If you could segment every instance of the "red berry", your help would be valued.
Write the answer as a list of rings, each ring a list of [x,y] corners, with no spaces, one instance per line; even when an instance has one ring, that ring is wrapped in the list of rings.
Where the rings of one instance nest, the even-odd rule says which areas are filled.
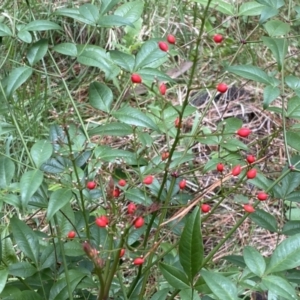
[[[126,186],[127,183],[126,182],[124,179],[120,179],[118,183],[119,185],[123,187]]]
[[[131,202],[131,203],[128,204],[127,208],[128,214],[134,214],[134,212],[135,212],[137,208],[135,204]]]
[[[159,90],[161,94],[161,95],[165,95],[167,88],[166,84],[165,83],[161,83],[160,87],[159,85]]]
[[[181,128],[182,126],[181,122],[180,121],[179,117],[177,117],[174,122],[175,127],[177,128]]]
[[[208,213],[210,210],[211,209],[209,205],[207,204],[202,204],[201,207],[201,211],[204,213]]]
[[[137,258],[135,258],[133,262],[134,265],[142,265],[144,263],[144,259],[139,257]]]
[[[258,192],[257,197],[257,198],[259,201],[263,201],[267,200],[268,196],[269,195],[264,192]]]
[[[95,189],[96,185],[97,184],[93,181],[91,181],[87,183],[86,187],[91,190],[94,189]]]
[[[216,169],[217,167],[217,171],[219,172],[223,172],[224,170],[224,165],[222,163],[218,163]]]
[[[134,226],[135,228],[139,228],[143,226],[145,222],[143,218],[144,217],[138,217],[134,222]]]
[[[147,176],[146,176],[143,181],[143,183],[149,185],[153,183],[153,181],[154,177],[151,175]]]
[[[140,75],[138,74],[133,74],[132,73],[131,78],[132,83],[142,83],[142,79]]]
[[[163,152],[161,156],[161,159],[164,160],[168,159],[169,157],[169,152]]]
[[[241,128],[237,131],[237,135],[239,135],[241,137],[248,137],[251,133],[252,131],[250,129],[246,128]]]
[[[251,163],[255,162],[256,159],[255,156],[251,155],[248,155],[246,159],[249,164],[253,164]]]
[[[221,43],[223,40],[223,36],[220,34],[215,34],[213,37],[214,42],[217,43]]]
[[[186,186],[186,180],[184,179],[179,182],[179,187],[180,189],[184,189]]]
[[[225,83],[221,83],[217,85],[217,90],[221,93],[225,93],[228,89],[228,87]]]
[[[117,186],[113,191],[113,197],[116,198],[120,196],[121,192],[119,188]]]
[[[175,36],[174,36],[171,34],[170,33],[167,37],[167,39],[168,43],[173,44],[177,43],[176,42],[176,40]]]
[[[75,231],[70,231],[67,236],[69,239],[73,239],[76,235]]]
[[[108,225],[109,221],[107,217],[103,215],[104,216],[97,217],[95,221],[96,225],[99,227],[106,227]]]
[[[231,172],[233,176],[238,176],[241,172],[241,167],[242,166],[239,165],[235,166],[232,170],[232,172]]]
[[[250,169],[247,173],[247,178],[250,179],[254,179],[255,178],[257,174],[257,170],[255,169]]]
[[[244,210],[249,213],[251,213],[255,212],[255,210],[252,205],[246,204],[244,204]]]
[[[165,52],[167,52],[169,47],[168,44],[162,41],[161,40],[158,44],[160,49]]]
[[[124,256],[125,252],[125,250],[123,247],[120,251],[120,255],[119,256],[120,258]]]

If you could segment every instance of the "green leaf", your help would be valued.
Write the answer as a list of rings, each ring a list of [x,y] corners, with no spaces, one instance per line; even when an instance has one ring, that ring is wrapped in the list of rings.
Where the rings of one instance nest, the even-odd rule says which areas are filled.
[[[282,234],[287,235],[294,235],[299,233],[300,231],[300,221],[296,220],[292,221],[287,221],[284,225],[282,229]]]
[[[151,66],[154,62],[165,57],[167,57],[167,53],[163,51],[160,50],[156,41],[146,41],[142,46],[138,52],[136,56],[135,63],[134,71],[138,70],[143,67],[147,66]]]
[[[169,288],[165,288],[163,289],[162,289],[158,291],[153,295],[151,296],[150,300],[156,300],[167,299],[168,294],[170,290]]]
[[[119,0],[102,0],[101,2],[100,13],[101,15],[107,13],[109,11],[121,1]]]
[[[26,43],[31,43],[32,41],[32,37],[29,31],[20,30],[17,34],[17,37],[22,41]]]
[[[279,39],[267,37],[262,37],[262,40],[265,45],[270,49],[277,62],[278,66],[278,71],[281,71],[282,66],[286,55],[287,53],[288,42],[284,39]]]
[[[290,118],[300,119],[300,97],[296,96],[295,96],[288,100],[287,110],[287,114],[286,116]]]
[[[262,11],[262,10],[265,6],[258,3],[254,1],[249,1],[251,2],[242,3],[239,8],[239,12],[238,15],[241,16],[253,16],[260,15]]]
[[[25,278],[29,277],[33,275],[37,272],[37,270],[33,265],[28,262],[17,262],[17,263],[10,265],[9,266],[9,274],[13,276],[17,276]]]
[[[73,292],[77,286],[84,277],[88,275],[88,273],[84,273],[81,271],[72,269],[68,271],[68,282],[65,276],[65,272],[63,272],[59,279],[52,287],[50,291],[49,300],[61,300],[70,299],[69,296],[69,289]]]
[[[98,9],[95,5],[91,4],[85,4],[79,7],[79,11],[80,15],[81,15],[86,19],[90,21],[91,21],[92,24],[96,24],[99,19],[99,14]]]
[[[241,149],[246,151],[248,150],[248,146],[246,145],[241,141],[237,139],[233,138],[229,139],[224,139],[220,144],[220,146],[232,152],[236,152],[241,150]]]
[[[110,51],[110,54],[111,58],[114,62],[116,64],[125,70],[125,71],[132,72],[134,67],[135,61],[135,60],[134,56],[125,53],[117,50],[112,50],[114,51]],[[129,3],[131,3],[130,1]]]
[[[61,54],[70,56],[75,57],[76,57],[78,53],[77,50],[76,44],[72,43],[62,43],[53,47],[53,50]]]
[[[300,134],[299,132],[287,131],[286,133],[287,143],[289,146],[297,150],[298,151],[300,151]]]
[[[186,276],[182,271],[175,267],[163,263],[159,263],[159,268],[164,277],[171,286],[177,289],[185,289],[190,288],[190,286],[188,280]]]
[[[57,224],[58,223],[60,227],[60,231],[62,236],[67,236],[67,235],[70,230],[74,230],[73,225],[74,223],[75,225],[75,219],[74,210],[69,201],[65,206],[60,209],[56,214],[58,220]]]
[[[42,59],[45,55],[47,53],[48,47],[48,42],[46,39],[42,39],[35,43],[28,49],[27,54],[26,56],[29,63],[32,66]]]
[[[262,277],[264,273],[266,268],[266,264],[264,259],[262,255],[254,248],[250,246],[246,246],[243,251],[244,259],[245,262],[247,266],[250,270],[251,272],[260,277]]]
[[[138,71],[144,81],[148,81],[153,82],[156,80],[168,82],[174,82],[174,80],[170,77],[164,73],[154,68],[144,68]]]
[[[191,161],[195,159],[195,155],[193,154],[187,154],[182,152],[178,152],[179,156],[177,157],[172,156],[174,157],[170,165],[170,169],[176,168],[177,167],[189,161]]]
[[[124,106],[117,111],[112,113],[113,116],[120,121],[125,123],[126,124],[132,125],[140,127],[149,128],[154,130],[159,131],[159,129],[155,123],[147,116],[144,113],[137,109],[128,106]]]
[[[45,140],[41,140],[37,142],[36,142],[31,149],[30,153],[35,164],[38,168],[51,157],[53,150],[53,148],[50,142]]]
[[[64,244],[65,255],[68,256],[72,257],[81,256],[85,254],[84,249],[83,251],[82,243],[76,240],[72,240],[74,241],[70,241]]]
[[[58,211],[63,207],[70,201],[72,197],[72,193],[70,189],[65,188],[61,188],[53,192],[50,197],[47,212],[47,220],[50,221],[57,211]]]
[[[271,257],[271,259],[267,267],[267,269],[266,273],[271,273],[283,271],[295,268],[299,266],[300,266],[300,234],[297,234],[290,237],[285,240],[276,248]]]
[[[234,16],[235,10],[234,11],[234,6],[223,0],[212,0],[210,3],[210,8],[212,8],[217,11],[221,12],[223,14],[231,16]],[[206,7],[208,3],[208,0],[194,0],[194,1],[203,5]]]
[[[271,7],[265,6],[262,10],[259,22],[259,24],[263,24],[266,20],[279,14],[279,10],[275,8]]]
[[[179,242],[179,259],[182,266],[192,286],[194,277],[198,273],[201,268],[204,253],[202,237],[200,219],[200,211],[198,206],[193,211],[187,220]]]
[[[40,268],[38,269],[42,270],[50,267],[56,264],[57,256],[59,256],[60,251],[60,247],[54,244],[49,244],[43,251],[41,254],[40,259]]]
[[[125,191],[125,195],[126,199],[135,203],[140,204],[147,206],[152,204],[152,200],[151,199],[146,193],[141,190],[137,188],[131,188]]]
[[[2,23],[0,23],[0,37],[7,36],[12,36],[12,33],[9,27],[6,25]]]
[[[5,188],[9,186],[13,177],[14,177],[15,170],[15,166],[11,159],[8,158],[3,156],[0,156],[0,188]]]
[[[280,89],[278,87],[274,87],[270,85],[269,85],[264,88],[263,97],[263,107],[264,109],[268,108],[271,103],[280,95]]]
[[[18,258],[17,258],[15,250],[12,242],[9,236],[10,232],[8,230],[8,226],[4,228],[2,228],[0,243],[0,253],[1,253],[0,257],[4,264],[9,265],[18,262]]]
[[[230,262],[235,265],[244,269],[246,266],[245,261],[243,256],[237,255],[231,255],[222,257],[224,259]]]
[[[272,84],[273,82],[269,76],[261,69],[255,66],[251,65],[235,65],[237,66],[233,66],[227,67],[227,71],[235,74],[244,78],[258,82],[266,84]]]
[[[280,187],[280,196],[284,199],[296,189],[300,184],[300,173],[292,172],[288,174],[282,179]]]
[[[7,84],[6,91],[7,97],[10,97],[14,91],[20,87],[32,74],[32,68],[28,67],[20,67],[13,69],[13,70],[9,75],[7,80]]]
[[[290,30],[290,25],[279,20],[269,20],[264,26],[266,30],[271,37],[274,36],[282,36],[287,34]]]
[[[8,270],[5,268],[1,269],[0,270],[0,296],[2,292],[5,287],[8,276]]]
[[[105,112],[109,112],[110,111],[113,100],[113,94],[110,88],[109,88],[104,84],[95,81],[95,82],[91,83],[89,87],[88,94],[89,92],[89,101],[92,106],[97,109],[101,110]]]
[[[300,200],[300,191],[295,191],[285,196],[284,200],[287,201],[298,202],[299,204]]]
[[[295,76],[290,75],[285,77],[285,82],[291,89],[295,91],[299,91],[300,89],[300,80],[299,78]]]
[[[201,274],[203,277],[206,283],[213,293],[216,296],[220,299],[225,300],[238,300],[237,293],[237,289],[235,285],[233,284],[231,280],[217,273],[212,272],[204,270],[201,270]]]
[[[253,221],[259,226],[268,230],[271,232],[277,232],[278,228],[277,227],[277,223],[276,218],[272,215],[263,210],[259,209],[255,209],[257,210],[253,213],[249,215],[249,218]]]
[[[22,221],[15,217],[12,217],[11,220],[10,224],[13,235],[19,249],[38,266],[39,250],[39,242],[35,232],[28,226]]]
[[[61,26],[51,21],[45,20],[36,20],[29,23],[22,28],[22,30],[27,31],[39,31],[56,30],[62,30]]]
[[[262,279],[262,283],[261,285],[271,291],[277,295],[286,299],[296,299],[298,298],[296,294],[295,289],[291,284],[284,279],[282,277],[273,275],[270,275],[263,278]]]
[[[142,1],[131,1],[126,3],[125,3],[120,6],[116,9],[114,14],[123,18],[132,23],[136,22],[141,16],[143,11],[144,6],[144,2]]]
[[[15,297],[12,299],[17,300],[43,300],[43,298],[35,291],[27,290],[25,290],[23,291]]]
[[[257,2],[263,5],[270,7],[268,8],[273,7],[277,9],[283,6],[284,4],[284,0],[257,0]]]
[[[133,133],[133,131],[132,127],[123,123],[113,122],[111,123],[98,126],[92,129],[88,130],[89,136],[97,135],[118,136],[125,136],[129,135]]]
[[[57,9],[55,12],[56,15],[59,15],[74,19],[75,20],[76,20],[89,25],[93,25],[93,22],[85,18],[80,14],[79,9],[75,8],[64,8],[62,9]]]
[[[119,16],[115,15],[105,15],[107,16],[103,16],[98,20],[97,24],[102,27],[106,27],[108,28],[112,27],[129,26],[134,28],[134,25],[126,19],[120,18]]]
[[[78,62],[88,66],[97,67],[102,70],[105,74],[106,78],[109,80],[115,77],[119,73],[120,69],[115,65],[114,64],[109,55],[105,50],[97,46],[91,45],[86,45],[85,47],[81,46],[78,46],[78,53],[80,53],[78,57]]]

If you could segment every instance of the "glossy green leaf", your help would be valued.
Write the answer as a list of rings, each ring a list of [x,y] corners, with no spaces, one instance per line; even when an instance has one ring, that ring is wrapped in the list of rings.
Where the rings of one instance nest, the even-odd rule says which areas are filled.
[[[235,12],[234,6],[223,0],[212,0],[210,3],[210,8],[212,8],[217,11],[220,12],[225,15],[233,16]],[[194,0],[194,1],[203,5],[206,7],[208,3],[208,0]]]
[[[288,86],[289,87],[293,90],[295,91],[300,90],[300,79],[298,77],[291,75],[285,77],[285,82]]]
[[[49,244],[42,252],[40,258],[40,265],[39,269],[42,270],[50,267],[56,264],[57,262],[57,257],[59,257],[60,249],[56,244]]]
[[[220,144],[221,147],[226,149],[232,152],[237,152],[241,150],[241,149],[246,151],[248,150],[248,146],[243,142],[237,139],[230,137],[232,138],[222,140],[222,142]]]
[[[48,40],[44,39],[42,39],[37,42],[31,45],[32,46],[28,49],[27,54],[26,56],[29,63],[32,66],[42,59],[45,55],[47,53],[48,47]]]
[[[218,299],[227,300],[238,300],[237,293],[237,289],[235,285],[233,284],[231,280],[224,276],[217,273],[204,270],[201,270],[201,274],[203,277],[206,283],[213,293]]]
[[[155,62],[156,61],[167,56],[166,52],[160,50],[156,41],[146,41],[142,46],[136,55],[135,64],[134,70],[138,70],[143,67],[149,66]]]
[[[125,136],[129,135],[133,133],[133,131],[132,127],[124,123],[112,122],[112,123],[101,125],[89,130],[88,131],[89,135],[91,136],[95,135],[120,136]]]
[[[113,116],[120,121],[125,123],[126,124],[132,125],[140,127],[149,128],[154,130],[159,131],[159,129],[155,123],[146,115],[141,111],[137,109],[127,106],[123,106],[123,107],[119,109],[119,110],[112,113]]]
[[[113,102],[113,94],[110,88],[106,85],[96,81],[92,83],[91,83],[89,87],[88,94],[89,92],[89,103],[95,108],[101,110],[105,112],[109,112],[111,108],[111,106]]]
[[[136,188],[131,188],[125,191],[125,198],[137,204],[141,204],[147,206],[151,205],[152,203],[152,201],[150,197],[144,192],[140,189]]]
[[[6,284],[6,283],[8,276],[8,270],[6,268],[2,268],[1,270],[0,268],[0,295],[3,290]]]
[[[20,183],[21,195],[21,199],[23,207],[24,208],[27,206],[28,202],[33,195],[35,193],[42,183],[43,179],[43,174],[44,173],[39,170],[32,170],[24,173],[21,178]]]
[[[263,278],[262,279],[262,285],[277,295],[286,299],[298,299],[295,289],[292,285],[283,278],[279,276],[271,275],[270,275]]]
[[[299,132],[287,131],[286,133],[287,143],[289,146],[297,150],[298,151],[300,151],[300,134]]]
[[[300,97],[296,96],[288,100],[287,111],[287,117],[291,118],[300,119]]]
[[[16,300],[44,300],[36,291],[26,290],[23,291],[12,299]]]
[[[9,266],[9,275],[23,277],[21,278],[26,278],[31,276],[35,274],[37,271],[37,270],[33,265],[28,262],[17,262],[17,263],[10,265]]]
[[[133,57],[132,55],[116,50],[112,50],[114,51],[110,51],[110,54],[111,58],[114,62],[116,64],[125,70],[125,71],[132,72],[134,67],[135,61],[134,55]],[[130,1],[129,3],[131,3]]]
[[[260,209],[255,209],[257,210],[253,213],[249,215],[249,218],[259,226],[268,230],[271,232],[277,232],[278,228],[277,227],[277,222],[275,217],[269,213],[265,211]]]
[[[41,165],[40,169],[45,172],[55,174],[63,172],[65,170],[65,166],[63,165],[61,160],[53,158],[52,158],[48,160],[43,164]]]
[[[277,98],[280,96],[280,89],[278,87],[274,87],[270,85],[269,85],[264,88],[263,97],[263,107],[264,109],[268,108],[271,103]]]
[[[48,221],[52,219],[52,218],[55,214],[58,211],[63,207],[70,201],[72,197],[72,193],[70,189],[66,188],[62,188],[53,192],[50,197],[47,212],[47,219]]]
[[[115,15],[119,16],[122,18],[123,18],[132,23],[136,22],[141,16],[143,11],[144,6],[144,2],[142,1],[131,1],[126,3],[125,3],[118,7],[115,11]]]
[[[7,80],[7,84],[6,91],[7,97],[10,97],[14,91],[18,89],[23,83],[25,83],[32,74],[32,68],[28,67],[20,67],[13,69],[13,70],[9,75]]]
[[[244,268],[246,267],[245,260],[244,262],[244,257],[239,255],[228,255],[230,256],[226,256],[222,257],[222,258],[239,267]]]
[[[295,172],[291,172],[284,177],[281,182],[280,189],[281,194],[280,194],[282,199],[284,199],[296,189],[300,184],[300,173]]]
[[[64,16],[81,22],[92,26],[93,22],[87,19],[80,14],[79,9],[75,8],[65,8],[61,9],[57,9],[55,12],[56,15]]]
[[[35,164],[38,168],[51,157],[53,150],[53,148],[50,142],[45,140],[41,140],[37,142],[36,142],[31,149],[30,153]]]
[[[187,289],[181,290],[179,294],[181,300],[182,299],[197,300],[201,300],[201,299],[199,295],[194,289],[191,288]]]
[[[265,5],[269,7],[273,7],[278,9],[279,8],[283,6],[285,2],[283,1],[285,0],[257,0],[257,2],[263,5]]]
[[[103,0],[101,1],[100,14],[104,14],[111,10],[114,6],[120,2],[120,0]]]
[[[195,155],[194,154],[190,154],[182,153],[182,152],[178,154],[181,156],[177,157],[174,157],[174,158],[171,163],[170,166],[171,169],[175,168],[189,161],[191,161],[195,159]]]
[[[72,293],[74,291],[76,287],[84,277],[88,275],[88,273],[84,273],[80,270],[79,270],[72,269],[68,271],[68,278],[69,282],[67,282],[67,280],[65,276],[65,272],[63,272],[58,280],[53,286],[50,291],[49,300],[61,300],[70,299],[69,290],[70,289]]]
[[[290,236],[293,235],[298,234],[300,231],[300,222],[299,220],[295,220],[293,221],[287,221],[284,225],[282,229],[282,234]]]
[[[70,230],[74,230],[73,225],[74,223],[75,225],[75,219],[74,210],[72,207],[70,202],[69,202],[57,212],[56,215],[58,222],[56,223],[58,223],[60,227],[60,231],[62,236],[67,236],[67,235]],[[87,217],[88,219],[88,215],[87,213]]]
[[[78,53],[77,54],[77,49],[76,44],[70,43],[62,43],[53,47],[53,50],[61,54],[70,56],[75,57],[76,57]]]
[[[2,228],[0,243],[0,249],[1,255],[0,255],[2,262],[8,265],[18,262],[18,260],[15,249],[10,237],[9,236],[10,233],[8,229],[8,226],[4,228]]]
[[[162,263],[160,263],[159,266],[159,268],[164,277],[171,286],[177,289],[185,289],[190,288],[189,282],[184,272],[177,268],[173,266]]]
[[[273,82],[270,77],[266,74],[266,72],[259,68],[255,66],[251,65],[238,65],[234,66],[231,66],[227,68],[228,73],[229,72],[247,79],[251,80],[265,84],[272,84]]]
[[[282,36],[287,34],[290,30],[290,25],[279,20],[269,20],[264,26],[266,30],[271,37],[274,36]]]
[[[22,221],[15,217],[12,217],[11,220],[10,224],[14,239],[15,240],[18,247],[24,254],[34,262],[36,266],[38,265],[39,251],[39,242],[36,233],[28,226]]]
[[[277,62],[278,66],[278,69],[280,72],[287,52],[288,45],[287,40],[283,39],[274,38],[266,37],[262,37],[262,40],[265,45],[270,49]]]
[[[158,300],[167,299],[168,294],[170,290],[169,288],[165,288],[165,289],[160,290],[155,293],[155,294],[151,296],[150,300]]]
[[[285,278],[291,283],[295,283],[299,285],[300,283],[300,270],[294,269],[293,270],[289,270],[285,272]]]
[[[30,32],[29,31],[21,30],[17,33],[17,37],[22,41],[29,44],[30,43],[32,42],[32,36]]]
[[[31,22],[24,26],[22,30],[27,31],[39,31],[56,30],[62,30],[61,26],[51,21],[47,20],[35,20]]]
[[[0,37],[7,36],[12,36],[12,33],[10,29],[6,24],[0,23]]]
[[[204,253],[202,237],[200,219],[200,212],[199,207],[196,207],[188,218],[185,225],[180,239],[179,246],[179,259],[182,266],[191,284],[192,284],[194,278],[201,268]]]
[[[279,10],[273,7],[265,6],[262,10],[259,21],[259,24],[263,24],[264,23],[269,19],[279,14]]]
[[[82,244],[81,242],[77,240],[72,240],[74,241],[68,241],[68,242],[64,244],[65,255],[68,256],[72,257],[81,256],[85,254],[84,250],[83,249]]]
[[[300,200],[300,191],[295,191],[285,196],[284,199],[286,201],[298,202],[299,204]]]
[[[266,268],[266,264],[264,259],[262,255],[254,248],[250,246],[246,246],[243,251],[244,260],[247,266],[250,270],[251,272],[260,277],[262,277],[264,273]]]
[[[143,81],[148,81],[153,82],[156,80],[168,82],[174,82],[173,79],[164,73],[160,71],[155,68],[142,68],[142,69],[138,71],[139,75],[142,77]]]
[[[131,22],[126,19],[120,18],[119,16],[115,15],[105,15],[107,16],[103,16],[98,20],[97,24],[102,27],[106,27],[108,28],[112,27],[129,26],[134,28],[134,26]]]
[[[14,176],[15,170],[15,166],[11,159],[8,158],[3,156],[0,156],[0,188],[5,188],[9,186]]]
[[[295,268],[300,266],[300,234],[296,234],[288,238],[282,242],[277,247],[273,253],[271,257],[271,259],[267,267],[267,273],[271,273],[283,271]]]
[[[253,16],[260,15],[262,11],[262,10],[265,6],[254,1],[249,1],[251,2],[242,3],[239,8],[239,12],[238,15],[241,16]]]
[[[80,15],[81,15],[86,19],[90,21],[94,24],[96,24],[99,18],[99,12],[97,6],[96,6],[92,4],[85,4],[79,7],[79,11]]]

